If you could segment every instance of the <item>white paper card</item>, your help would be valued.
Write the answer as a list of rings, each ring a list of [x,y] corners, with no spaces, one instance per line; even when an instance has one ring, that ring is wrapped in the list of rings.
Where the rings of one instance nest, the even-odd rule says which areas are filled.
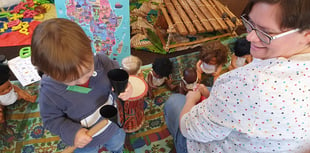
[[[18,80],[22,85],[23,86],[25,86],[40,80],[41,78],[38,73],[37,69],[32,65],[31,61],[31,57],[23,58],[22,58],[19,56],[8,61],[8,65],[11,70],[14,74]]]

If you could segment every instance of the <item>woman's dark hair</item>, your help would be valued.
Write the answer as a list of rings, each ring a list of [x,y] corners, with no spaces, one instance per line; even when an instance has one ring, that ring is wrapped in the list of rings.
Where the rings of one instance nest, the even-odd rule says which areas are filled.
[[[249,14],[251,11],[253,6],[257,3],[261,2],[271,4],[279,4],[281,10],[280,23],[280,27],[284,29],[289,28],[295,29],[297,28],[301,30],[299,31],[303,31],[309,29],[310,29],[310,0],[249,0],[249,2],[245,8],[243,12],[243,14]]]
[[[167,77],[172,73],[172,69],[173,67],[172,62],[168,59],[170,58],[166,58],[162,57],[164,58],[156,58],[152,65],[152,69],[153,69],[155,73],[161,77]]]

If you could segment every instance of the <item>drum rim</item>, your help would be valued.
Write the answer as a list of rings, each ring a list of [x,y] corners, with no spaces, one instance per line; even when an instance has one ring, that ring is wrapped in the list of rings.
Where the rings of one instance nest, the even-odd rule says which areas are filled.
[[[145,91],[143,91],[141,95],[133,97],[131,97],[127,100],[134,100],[139,99],[145,97],[146,93],[147,95],[148,88],[147,84],[145,80],[138,77],[134,75],[130,75],[129,77],[134,77],[141,80],[145,86]]]

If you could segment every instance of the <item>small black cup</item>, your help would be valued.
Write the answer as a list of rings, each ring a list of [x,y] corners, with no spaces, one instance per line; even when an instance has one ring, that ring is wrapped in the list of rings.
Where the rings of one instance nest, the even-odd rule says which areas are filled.
[[[125,70],[121,69],[113,69],[108,72],[108,77],[110,81],[112,86],[114,89],[115,94],[118,95],[123,92],[124,92],[127,86],[128,82],[129,75]]]
[[[121,124],[120,126],[118,122],[118,117],[117,112],[118,114],[117,108],[112,105],[104,105],[100,110],[100,115],[105,118],[108,119],[116,124],[121,128]]]

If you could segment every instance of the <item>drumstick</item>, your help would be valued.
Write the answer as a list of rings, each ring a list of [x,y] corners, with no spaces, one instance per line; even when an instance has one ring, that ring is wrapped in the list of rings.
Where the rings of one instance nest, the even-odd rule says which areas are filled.
[[[103,128],[108,124],[108,119],[104,119],[98,123],[90,129],[87,131],[87,135],[91,136],[91,137]],[[67,147],[64,151],[63,149],[62,153],[73,153],[74,151],[77,147],[75,146],[71,146]]]
[[[103,118],[104,116],[104,119],[99,122],[86,132],[86,134],[92,137],[94,135],[108,124],[108,118],[110,118],[116,115],[117,114],[117,110],[114,106],[110,105],[105,105],[100,109],[100,113]],[[74,152],[74,150],[78,147],[72,146],[70,146],[61,152],[64,153],[70,153]]]

